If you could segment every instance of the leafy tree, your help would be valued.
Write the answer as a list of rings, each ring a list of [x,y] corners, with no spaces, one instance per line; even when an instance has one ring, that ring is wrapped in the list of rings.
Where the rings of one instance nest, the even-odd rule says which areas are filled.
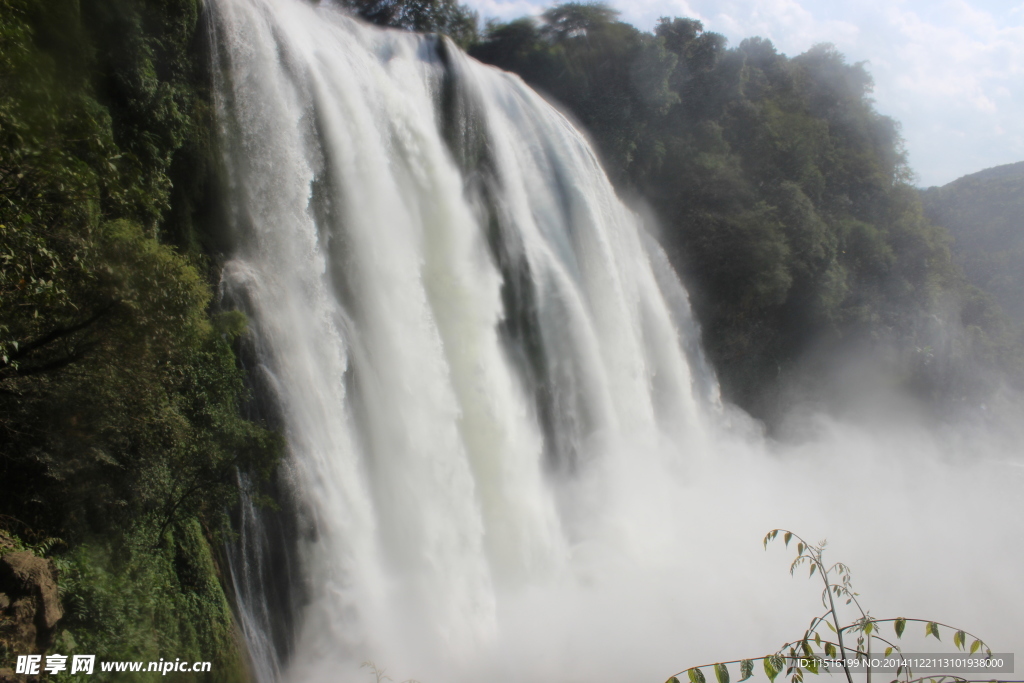
[[[231,349],[226,317],[209,319],[211,289],[196,260],[159,241],[155,224],[170,202],[170,159],[202,121],[192,121],[182,110],[199,111],[184,63],[190,40],[174,31],[196,30],[195,3],[164,4],[153,34],[143,28],[153,18],[141,3],[112,0],[78,16],[70,4],[4,0],[1,118],[5,140],[0,150],[0,250],[4,262],[0,280],[3,357],[0,361],[0,428],[5,432],[3,512],[60,532],[105,529],[120,515],[128,519],[172,505],[199,481],[211,487],[227,476],[219,467],[272,449],[268,436],[237,413],[245,391]],[[157,51],[177,45],[176,57],[157,60]],[[107,89],[101,95],[93,76]],[[115,34],[120,40],[95,40]]]
[[[378,25],[413,31],[439,33],[447,35],[462,47],[467,48],[478,40],[478,15],[466,5],[460,5],[454,0],[345,0],[344,5],[352,9],[360,17]]]
[[[245,329],[244,315],[215,310],[209,262],[200,253],[204,217],[199,210],[212,160],[202,52],[196,52],[200,4],[194,0],[104,0],[82,4],[68,0],[0,0],[0,445],[0,527],[36,539],[56,537],[67,599],[76,601],[66,623],[75,641],[103,633],[104,653],[130,655],[148,642],[222,661],[232,658],[231,621],[207,544],[237,490],[235,468],[267,473],[282,449],[278,435],[242,415],[249,395],[233,349]],[[134,616],[133,629],[117,629]]]
[[[679,98],[670,88],[668,80],[678,59],[665,49],[662,41],[615,19],[617,12],[599,3],[568,3],[546,10],[538,24],[530,18],[504,24],[491,22],[484,41],[470,50],[470,54],[484,61],[518,73],[534,87],[553,96],[573,113],[594,137],[612,175],[620,179],[641,159],[657,155],[657,151],[642,149],[649,141],[645,133],[654,117],[664,114]]]
[[[614,22],[619,13],[606,5],[595,3],[587,3],[569,2],[552,7],[543,13],[544,23],[540,32],[555,42],[573,38],[586,37],[607,27]]]
[[[768,39],[750,38],[729,50],[724,39],[690,18],[662,18],[652,36],[616,20],[616,13],[604,5],[569,3],[550,8],[541,18],[489,24],[483,40],[470,51],[477,58],[515,72],[566,107],[590,131],[615,184],[648,200],[661,221],[663,245],[688,283],[707,351],[719,374],[726,396],[768,421],[784,412],[783,392],[809,375],[819,376],[821,368],[805,371],[811,349],[821,345],[873,344],[894,360],[891,374],[903,377],[903,386],[938,404],[991,390],[974,369],[980,363],[1023,381],[1021,344],[1008,334],[996,311],[982,312],[980,294],[969,289],[951,257],[947,232],[927,220],[912,186],[897,122],[876,112],[870,97],[873,82],[863,63],[849,64],[833,45],[818,45],[793,59],[779,53]],[[956,336],[967,318],[977,322],[962,343],[942,344],[941,339]]]

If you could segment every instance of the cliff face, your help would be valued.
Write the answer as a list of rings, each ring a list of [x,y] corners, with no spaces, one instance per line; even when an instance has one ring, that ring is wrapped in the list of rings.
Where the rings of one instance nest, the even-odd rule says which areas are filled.
[[[10,553],[0,558],[0,607],[5,620],[13,623],[7,630],[6,644],[9,650],[28,653],[40,653],[46,650],[52,642],[57,624],[63,615],[57,588],[57,571],[52,561],[38,557],[26,551]]]
[[[43,654],[52,644],[63,613],[57,584],[58,572],[52,560],[41,558],[28,551],[16,551],[14,543],[0,535],[0,579],[0,650],[12,654]],[[22,680],[11,669],[0,669],[0,682]]]

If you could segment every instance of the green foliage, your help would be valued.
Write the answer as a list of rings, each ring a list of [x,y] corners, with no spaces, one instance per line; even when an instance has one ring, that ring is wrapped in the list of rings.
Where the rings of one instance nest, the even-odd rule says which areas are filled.
[[[440,33],[448,36],[464,49],[478,41],[478,15],[467,5],[459,4],[454,0],[343,0],[342,5],[352,9],[359,17],[378,25],[420,32]]]
[[[824,611],[820,616],[815,616],[799,639],[785,643],[775,652],[748,659],[740,659],[697,666],[685,670],[690,683],[705,683],[704,668],[714,670],[718,683],[728,683],[730,679],[729,666],[739,664],[740,682],[753,676],[754,662],[760,660],[765,674],[772,683],[782,674],[793,683],[803,681],[805,672],[816,675],[829,672],[837,659],[846,679],[851,683],[853,679],[849,663],[859,659],[866,662],[857,670],[865,671],[871,681],[871,668],[868,662],[872,657],[873,645],[880,645],[886,657],[903,655],[901,647],[883,634],[880,625],[891,623],[897,640],[902,639],[908,622],[924,625],[923,635],[940,639],[940,628],[954,628],[940,622],[900,617],[879,619],[873,617],[861,607],[858,593],[853,590],[850,568],[841,562],[826,565],[823,558],[827,542],[811,544],[789,530],[773,529],[763,539],[764,549],[782,533],[785,546],[797,539],[796,554],[790,565],[791,575],[800,567],[807,567],[809,579],[817,574],[823,583],[821,600]],[[911,666],[900,666],[893,683],[942,683],[967,682],[963,677],[942,674],[915,678]],[[993,653],[982,640],[963,630],[955,630],[953,641],[958,650],[965,651],[968,635],[973,639],[969,654],[974,654],[983,649],[987,658]],[[860,617],[844,624],[835,600],[845,600],[846,605],[852,605]],[[680,672],[668,678],[667,683],[679,683]],[[849,643],[851,636],[856,638],[855,645]]]
[[[195,659],[215,660],[219,679],[239,668],[228,611],[201,523],[219,529],[223,510],[237,495],[236,468],[266,475],[281,449],[279,436],[241,416],[248,393],[232,347],[245,330],[245,317],[236,312],[214,314],[209,274],[197,247],[206,239],[197,216],[211,159],[208,117],[197,0],[101,0],[96,2],[0,0],[0,434],[0,528],[19,529],[44,553],[48,538],[57,537],[67,618],[63,646],[124,659],[203,653]]]
[[[102,659],[116,660],[155,661],[170,655],[193,661],[216,661],[216,668],[200,677],[177,675],[190,680],[241,680],[242,665],[238,658],[231,612],[217,578],[217,571],[209,544],[198,523],[193,520],[175,526],[158,552],[152,551],[153,531],[141,529],[115,544],[84,544],[59,559],[62,597],[65,607],[64,630],[55,649],[64,655],[102,653]],[[89,680],[95,676],[70,675],[66,671],[57,680]],[[106,674],[111,680],[128,679],[139,674]]]
[[[644,134],[653,117],[662,115],[680,99],[669,87],[669,79],[678,59],[665,49],[663,41],[616,20],[616,12],[598,3],[568,3],[551,8],[544,13],[539,24],[528,18],[505,24],[489,23],[485,40],[470,50],[470,54],[481,60],[518,73],[534,87],[555,97],[571,111],[595,137],[611,174],[621,177],[640,157],[657,156],[657,150],[641,148],[649,140]]]
[[[197,270],[171,248],[145,236],[136,224],[120,220],[99,222],[92,233],[79,281],[69,284],[66,316],[44,308],[39,315],[13,318],[10,329],[21,334],[17,349],[0,375],[3,428],[10,434],[4,457],[11,491],[3,503],[3,512],[73,535],[84,535],[147,515],[164,525],[177,516],[198,513],[208,500],[229,501],[234,489],[234,467],[259,468],[278,447],[267,431],[239,417],[239,401],[246,394],[227,336],[239,334],[244,323],[236,314],[208,320],[209,288]]]
[[[1024,378],[1018,343],[993,311],[967,286],[950,256],[948,234],[925,218],[905,157],[896,121],[875,112],[871,98],[872,80],[863,63],[851,64],[832,45],[819,45],[792,59],[778,53],[770,41],[753,37],[728,50],[724,37],[706,31],[696,19],[662,18],[651,35],[616,20],[616,13],[602,4],[567,3],[550,8],[541,18],[489,24],[483,40],[470,51],[477,58],[515,72],[565,106],[591,133],[614,182],[648,200],[660,218],[663,245],[688,283],[709,355],[719,373],[725,394],[758,416],[770,419],[785,408],[778,393],[798,376],[803,358],[816,343],[874,345],[886,350],[905,386],[929,399],[972,394],[971,370],[978,362]],[[972,327],[956,345],[938,343],[956,332],[968,316]],[[933,362],[921,361],[917,349],[933,348]]]

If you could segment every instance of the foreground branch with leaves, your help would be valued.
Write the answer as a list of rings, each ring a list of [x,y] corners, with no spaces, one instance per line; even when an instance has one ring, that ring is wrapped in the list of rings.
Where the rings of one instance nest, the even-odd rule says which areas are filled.
[[[913,618],[874,618],[862,607],[858,593],[853,590],[850,568],[839,561],[826,567],[823,557],[827,542],[812,544],[787,529],[775,529],[767,533],[763,541],[765,548],[781,534],[786,548],[795,540],[797,553],[790,567],[791,576],[799,568],[808,566],[808,577],[819,576],[823,584],[821,600],[825,611],[812,619],[808,627],[799,639],[785,643],[775,652],[756,657],[699,665],[679,672],[669,678],[667,683],[680,683],[680,676],[685,675],[690,683],[706,683],[705,669],[713,671],[717,683],[730,683],[730,665],[738,665],[741,683],[754,676],[755,662],[761,662],[765,674],[772,683],[781,675],[796,683],[803,681],[805,671],[814,674],[831,671],[827,660],[840,660],[847,683],[853,683],[853,676],[848,663],[852,660],[870,661],[874,645],[880,645],[885,657],[902,657],[903,651],[897,641],[902,639],[908,624],[924,624],[924,637],[933,636],[939,641],[942,628],[954,631],[953,644],[957,649],[974,655],[982,652],[985,659],[992,658],[992,651],[982,639],[969,632],[937,621]],[[893,683],[967,683],[969,679],[949,674],[915,677],[911,666],[898,666]],[[851,622],[843,624],[836,606],[837,599],[853,606],[860,615]],[[895,640],[881,634],[882,624],[892,624]],[[865,672],[867,681],[871,682],[871,667],[866,665],[858,669]],[[856,637],[855,645],[849,644],[849,637]]]

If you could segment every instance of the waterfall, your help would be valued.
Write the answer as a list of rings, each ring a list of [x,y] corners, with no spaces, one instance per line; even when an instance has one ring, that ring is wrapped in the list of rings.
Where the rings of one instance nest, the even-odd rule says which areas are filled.
[[[721,404],[680,282],[636,215],[618,199],[585,137],[565,117],[514,76],[476,63],[444,39],[369,28],[333,9],[296,0],[212,0],[217,111],[230,185],[233,252],[223,269],[223,294],[250,315],[259,382],[273,397],[289,447],[282,475],[295,506],[285,545],[242,554],[233,562],[237,599],[259,680],[372,680],[358,666],[368,659],[398,676],[437,681],[488,677],[506,680],[621,680],[624,672],[669,673],[706,653],[684,642],[695,618],[718,603],[680,589],[680,567],[702,566],[722,548],[717,531],[694,532],[704,513],[726,526],[740,514],[716,506],[715,486],[756,501],[760,482],[789,475],[737,413]],[[269,632],[281,608],[258,603],[268,581],[259,566],[267,552],[287,553],[300,578],[292,644],[275,647]],[[744,580],[734,562],[701,575],[702,591],[728,596]],[[801,593],[791,587],[752,597],[738,609],[770,613],[770,597]],[[255,545],[263,534],[257,509],[245,506],[243,536]],[[769,522],[753,514],[752,533],[728,539],[758,549]],[[726,642],[728,631],[710,624],[700,643]],[[602,668],[631,649],[640,661]],[[607,636],[595,636],[601,619],[613,621]],[[757,644],[766,640],[763,624],[753,627]],[[777,558],[752,572],[776,572]],[[731,475],[742,469],[751,475],[737,484]],[[705,493],[686,488],[697,479]]]

